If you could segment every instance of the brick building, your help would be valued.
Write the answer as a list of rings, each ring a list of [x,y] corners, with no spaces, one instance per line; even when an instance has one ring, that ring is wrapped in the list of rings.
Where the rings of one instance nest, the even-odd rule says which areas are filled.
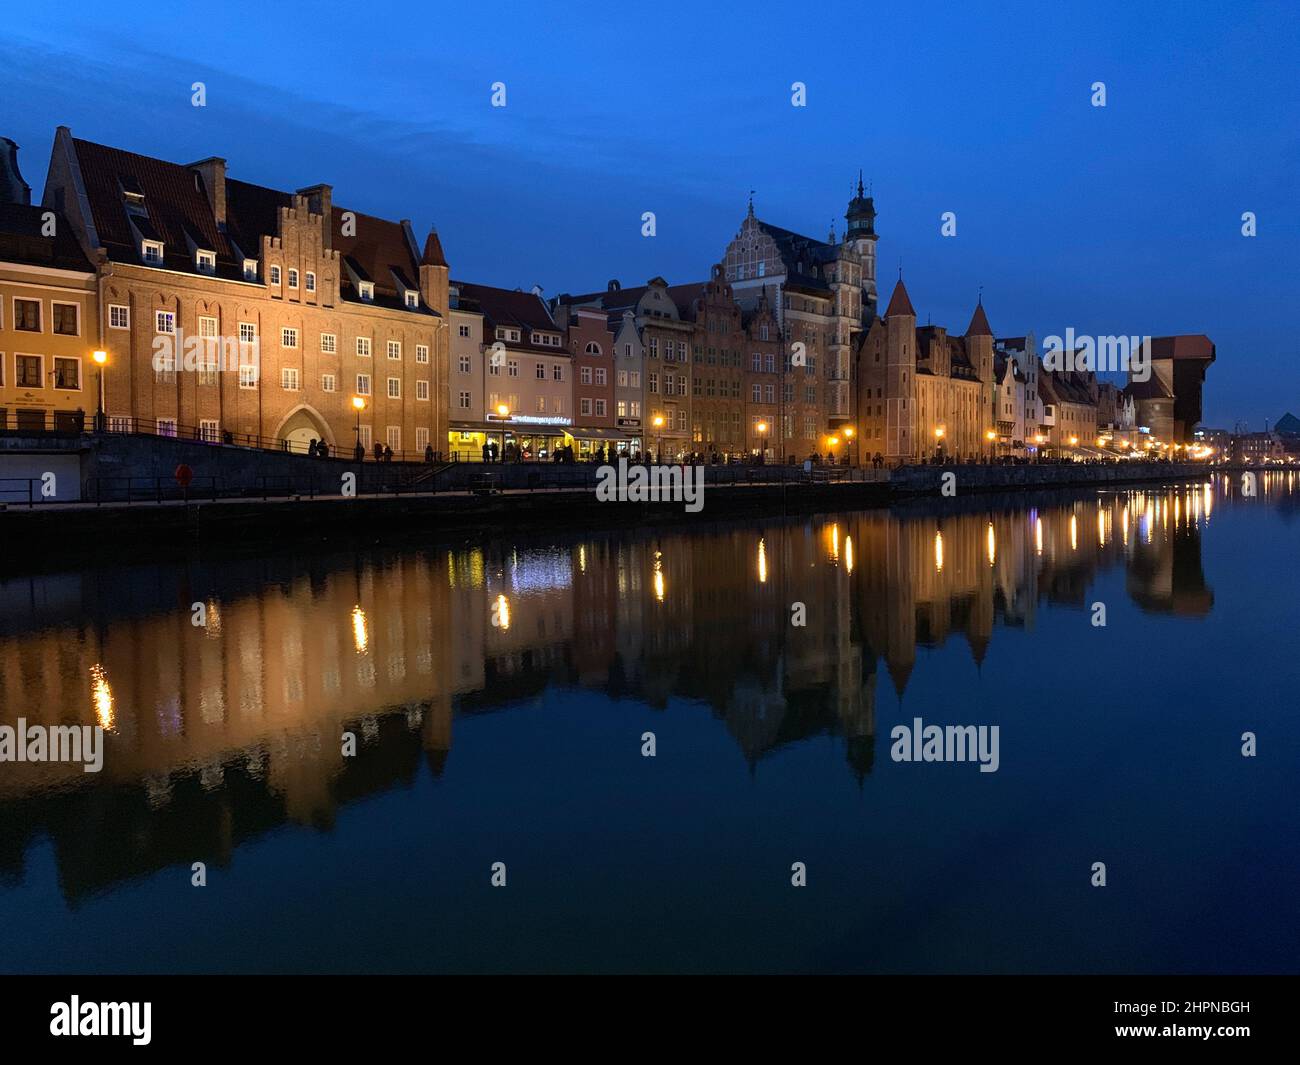
[[[448,268],[436,233],[430,233],[421,251],[409,223],[385,220],[335,205],[330,185],[313,185],[290,193],[233,180],[220,157],[180,165],[73,138],[67,127],[58,128],[45,191],[45,205],[66,214],[83,247],[99,264],[101,300],[97,326],[108,354],[105,382],[107,412],[114,427],[218,439],[245,439],[304,451],[311,439],[324,440],[335,452],[380,443],[415,457],[429,444],[441,452],[447,438]],[[353,397],[365,405],[359,419]]]
[[[993,455],[996,433],[993,412],[995,381],[993,338],[982,304],[978,303],[964,337],[949,336],[943,327],[928,326],[918,329],[916,313],[900,277],[883,318],[876,320],[862,337],[856,353],[857,429],[854,461],[869,462],[877,453],[888,463],[913,462],[939,454],[959,460]]]

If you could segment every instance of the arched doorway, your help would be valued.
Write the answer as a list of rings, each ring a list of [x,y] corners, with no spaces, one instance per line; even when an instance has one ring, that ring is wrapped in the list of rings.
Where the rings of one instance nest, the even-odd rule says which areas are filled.
[[[324,420],[313,408],[304,405],[296,408],[287,415],[276,432],[276,439],[289,451],[306,454],[312,440],[323,440],[330,445],[331,451],[335,451],[335,443],[333,434]]]

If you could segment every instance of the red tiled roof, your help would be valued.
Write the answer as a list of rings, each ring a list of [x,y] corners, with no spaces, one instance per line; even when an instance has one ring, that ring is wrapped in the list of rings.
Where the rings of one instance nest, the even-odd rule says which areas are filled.
[[[1215,346],[1208,336],[1201,334],[1189,335],[1185,334],[1152,338],[1151,345],[1152,357],[1158,359],[1192,360],[1199,359],[1215,361]]]
[[[981,301],[978,303],[970,323],[966,331],[966,336],[993,336]]]
[[[904,285],[900,277],[896,285],[884,316],[886,318],[901,315],[916,317],[916,313],[912,305]]]

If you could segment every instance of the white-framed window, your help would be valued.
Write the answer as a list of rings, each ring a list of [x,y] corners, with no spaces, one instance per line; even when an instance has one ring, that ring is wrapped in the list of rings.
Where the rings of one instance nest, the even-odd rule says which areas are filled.
[[[618,370],[616,377],[616,382],[619,387],[628,387],[629,375],[627,370]]]
[[[286,391],[300,391],[300,374],[298,368],[292,367],[284,367],[281,371],[281,380],[282,388]]]
[[[270,284],[277,286],[281,284],[281,268],[277,265],[272,265],[270,268]]]
[[[152,360],[155,373],[155,380],[161,382],[169,382],[174,381],[177,362],[174,348],[156,352]]]
[[[389,340],[386,347],[388,360],[401,360],[401,341]]]
[[[316,276],[314,272],[308,271],[305,275],[305,291],[310,292],[316,292]]]
[[[604,417],[606,414],[607,405],[605,399],[596,399],[594,403],[595,409],[595,415],[598,417]]]
[[[680,431],[687,429],[687,412],[683,409],[679,409],[677,412],[677,429]]]
[[[336,377],[332,374],[323,374],[321,378],[321,388],[323,392],[332,393],[336,391]]]
[[[372,301],[374,297],[374,286],[373,282],[365,281],[361,281],[358,285],[359,295],[362,300],[367,301]]]
[[[170,311],[156,311],[156,334],[175,335],[175,313]]]
[[[219,421],[212,419],[200,419],[199,424],[199,436],[202,441],[213,443],[219,442],[220,438],[220,430]]]
[[[545,380],[546,374],[545,363],[538,362],[535,367],[535,375],[538,380]]]
[[[627,401],[623,400],[618,400],[616,403],[616,416],[621,418],[627,416],[628,406]]]
[[[372,427],[367,424],[360,425],[359,439],[364,449],[369,450],[372,442]]]
[[[298,329],[290,327],[282,327],[282,347],[296,349],[298,346]]]
[[[419,401],[428,401],[430,397],[430,389],[429,382],[425,380],[417,380],[416,385],[416,399]]]
[[[162,264],[163,258],[163,243],[155,241],[144,241],[142,244],[142,257],[145,262],[154,265]]]
[[[419,296],[418,292],[411,290],[405,290],[405,304],[407,308],[418,309],[419,305]]]
[[[216,257],[213,251],[198,250],[196,253],[196,268],[198,272],[206,274],[214,274],[216,266]]]
[[[291,289],[297,289],[299,286],[299,275],[298,270],[294,268],[290,268],[287,272],[288,286]]]
[[[243,276],[244,280],[254,282],[257,280],[258,272],[258,261],[254,259],[243,259]]]
[[[360,357],[371,357],[372,353],[372,342],[370,337],[356,337],[356,355]]]
[[[81,358],[67,357],[54,356],[53,361],[54,372],[53,377],[53,387],[57,390],[80,391],[82,386],[81,381]]]
[[[461,374],[468,374],[471,372],[471,357],[467,354],[461,354],[458,360],[458,369]]]
[[[401,379],[396,377],[389,377],[387,380],[387,392],[388,398],[395,399],[401,398]]]
[[[507,369],[508,375],[512,377],[519,377],[519,365],[518,360],[513,360],[508,360]]]
[[[471,392],[462,389],[458,394],[458,404],[461,409],[470,409],[471,405]]]
[[[417,427],[415,433],[416,451],[423,452],[430,442],[430,429]]]
[[[251,344],[256,343],[257,339],[256,323],[243,322],[239,322],[239,338],[241,344]]]
[[[607,370],[603,367],[597,367],[595,370],[595,384],[602,387],[607,384]]]
[[[629,413],[631,417],[638,418],[641,416],[641,402],[638,400],[629,401]]]
[[[591,385],[592,381],[592,368],[584,366],[580,368],[580,383],[583,385]]]
[[[648,376],[648,389],[651,394],[659,394],[659,381],[657,372],[651,372]]]
[[[44,389],[44,357],[39,355],[15,354],[15,366],[16,372],[15,383],[18,388]]]
[[[426,345],[417,345],[416,348],[415,360],[417,364],[425,364],[429,363],[429,347]]]
[[[109,327],[116,329],[130,329],[130,310],[128,306],[124,305],[109,305]]]
[[[57,335],[70,336],[80,336],[80,304],[66,302],[52,301],[52,332]]]
[[[634,389],[639,389],[641,386],[641,375],[640,371],[631,371],[629,374],[629,386]]]
[[[198,316],[199,336],[206,339],[217,338],[217,318],[213,316]]]
[[[552,366],[552,380],[559,382],[564,380],[564,369],[562,364],[557,363]]]
[[[177,420],[174,418],[157,418],[156,423],[158,436],[169,437],[173,438],[177,436]]]
[[[258,366],[253,364],[244,364],[239,367],[239,387],[242,389],[257,389],[259,375],[258,370]]]
[[[602,353],[600,346],[596,342],[592,341],[586,344],[585,349],[585,353],[592,356],[600,356]]]
[[[401,430],[400,426],[386,426],[386,437],[387,445],[393,452],[401,452]]]
[[[322,354],[336,354],[337,350],[337,339],[335,334],[331,333],[320,333],[320,350]]]
[[[464,323],[459,326],[459,336],[463,338],[468,338],[471,334],[470,327]]]
[[[546,413],[546,400],[545,396],[537,396],[536,407],[537,413],[542,414]]]
[[[361,396],[368,396],[371,392],[371,380],[369,374],[358,374],[356,378],[356,393]]]
[[[588,398],[580,398],[580,414],[583,416],[590,416],[592,413],[592,401]]]

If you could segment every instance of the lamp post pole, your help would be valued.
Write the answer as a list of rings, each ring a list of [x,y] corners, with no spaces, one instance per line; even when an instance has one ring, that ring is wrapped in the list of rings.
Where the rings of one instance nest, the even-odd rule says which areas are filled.
[[[103,374],[104,366],[107,360],[107,352],[102,350],[96,350],[92,355],[92,359],[96,363],[98,372],[97,405],[94,430],[97,434],[105,431],[104,381]]]

